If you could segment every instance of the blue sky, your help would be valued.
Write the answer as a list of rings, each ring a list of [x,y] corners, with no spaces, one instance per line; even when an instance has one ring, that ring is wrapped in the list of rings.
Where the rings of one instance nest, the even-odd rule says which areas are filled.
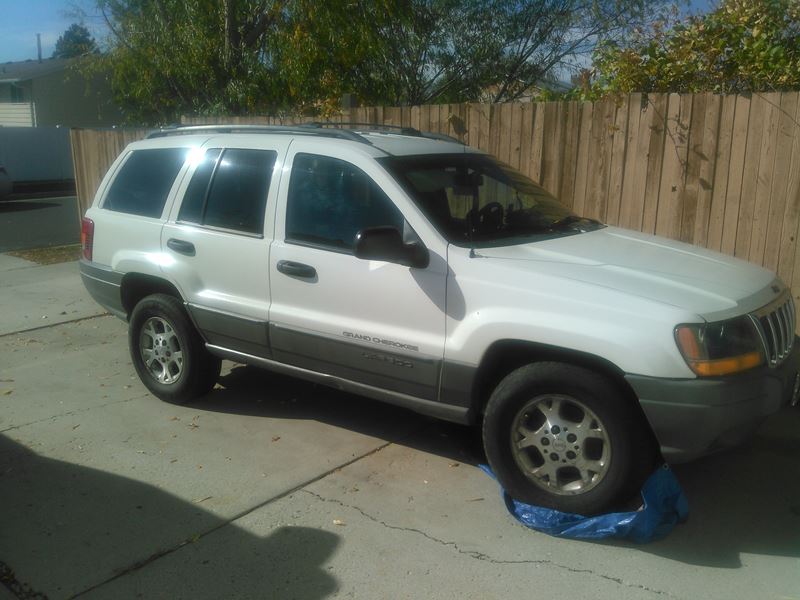
[[[92,18],[94,4],[92,0],[0,0],[0,62],[15,61],[36,58],[36,33],[41,33],[43,57],[48,57],[52,54],[56,40],[76,19],[70,14],[77,7],[86,11],[91,17],[84,23],[99,39],[105,35],[101,20],[96,16]],[[690,10],[694,12],[706,10],[713,0],[690,0]]]
[[[76,19],[71,13],[76,7],[86,9],[89,13],[94,5],[93,0],[0,0],[0,62],[34,59],[37,54],[36,33],[41,33],[43,57],[51,57],[57,39]],[[85,23],[97,36],[103,36],[100,20],[90,20]]]

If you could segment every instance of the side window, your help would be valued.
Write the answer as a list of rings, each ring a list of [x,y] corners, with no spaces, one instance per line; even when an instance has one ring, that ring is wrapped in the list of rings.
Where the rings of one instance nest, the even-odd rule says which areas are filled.
[[[202,223],[202,214],[212,175],[221,151],[220,149],[211,149],[206,151],[200,163],[196,168],[183,198],[178,217],[179,221]]]
[[[187,148],[165,148],[161,149],[146,149],[133,151],[121,168],[111,185],[101,208],[114,211],[156,218],[161,216],[168,194],[179,171],[183,165],[187,154]]]
[[[274,151],[241,149],[212,149],[207,152],[195,171],[187,188],[177,220],[253,234],[262,234],[266,203],[273,167],[278,154]]]
[[[405,219],[389,198],[368,175],[350,163],[335,158],[299,153],[294,158],[288,193],[286,224],[286,237],[288,241],[307,242],[352,251],[356,234],[364,228],[380,226],[393,226],[403,232]]]

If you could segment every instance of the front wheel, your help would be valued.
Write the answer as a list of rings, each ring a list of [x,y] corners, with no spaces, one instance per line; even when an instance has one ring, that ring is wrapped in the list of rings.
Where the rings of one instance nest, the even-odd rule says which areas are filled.
[[[543,362],[524,366],[511,373],[498,385],[488,402],[484,418],[483,437],[487,457],[500,482],[513,498],[532,504],[580,514],[598,514],[637,491],[656,462],[647,424],[609,380],[593,371],[564,363]]]
[[[203,395],[212,389],[220,373],[221,361],[209,353],[185,312],[179,300],[166,294],[154,294],[146,297],[137,304],[131,315],[129,329],[129,348],[133,364],[142,382],[154,395],[167,402],[184,403]]]

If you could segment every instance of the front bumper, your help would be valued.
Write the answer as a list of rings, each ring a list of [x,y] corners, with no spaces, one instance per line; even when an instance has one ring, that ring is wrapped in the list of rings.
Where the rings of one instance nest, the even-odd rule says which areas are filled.
[[[796,400],[796,384],[800,370],[800,352],[796,338],[793,352],[776,368],[762,367],[738,375],[716,378],[682,379],[678,380],[632,375],[626,375],[626,379],[634,390],[659,443],[664,457],[670,463],[685,462],[740,443],[753,434],[765,418]]]

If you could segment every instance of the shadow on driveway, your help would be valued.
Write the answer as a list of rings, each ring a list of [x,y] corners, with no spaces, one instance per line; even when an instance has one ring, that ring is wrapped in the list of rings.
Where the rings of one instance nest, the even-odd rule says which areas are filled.
[[[216,598],[325,598],[337,588],[337,581],[322,567],[339,545],[339,535],[307,527],[279,527],[263,539],[152,486],[123,477],[42,457],[0,434],[0,583],[20,598],[66,598],[80,594],[115,576],[119,577],[160,557],[167,568],[149,568],[135,583],[122,578],[96,590],[101,598],[111,591],[112,597]]]
[[[666,540],[642,548],[649,552],[686,563],[721,568],[737,568],[741,566],[740,554],[753,554],[799,558],[800,552],[800,409],[787,409],[768,419],[751,442],[739,448],[673,468],[689,499],[690,511],[689,522],[679,527]]]
[[[674,470],[689,499],[690,517],[688,522],[676,528],[668,538],[659,542],[632,548],[689,564],[722,568],[737,568],[741,566],[740,554],[751,554],[800,558],[800,410],[787,409],[768,419],[751,442],[739,448],[684,465],[675,466]],[[197,409],[282,419],[312,419],[469,464],[485,462],[478,433],[475,429],[420,416],[399,408],[251,367],[238,366],[219,381],[222,387],[192,406]],[[401,419],[409,421],[417,433],[408,437],[392,436],[390,424]],[[498,495],[497,510],[504,510]],[[598,543],[628,546],[623,542]]]
[[[280,419],[313,420],[423,451],[432,453],[457,461],[474,465],[485,461],[479,435],[474,428],[447,422],[374,400],[350,394],[325,386],[247,366],[235,366],[230,373],[220,378],[219,387],[207,396],[191,404],[193,409]]]
[[[26,211],[46,209],[61,206],[57,203],[45,202],[9,201],[5,202],[0,202],[0,213],[22,212]]]

